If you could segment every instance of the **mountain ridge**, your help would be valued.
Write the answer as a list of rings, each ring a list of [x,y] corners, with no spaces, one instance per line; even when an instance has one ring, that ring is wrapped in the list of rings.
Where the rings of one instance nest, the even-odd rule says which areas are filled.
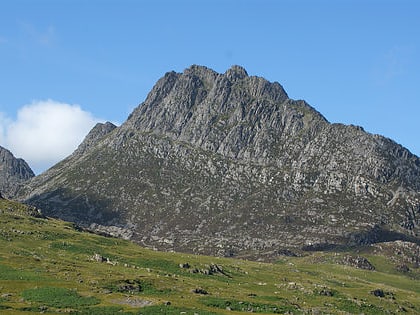
[[[221,74],[202,66],[193,65],[182,73],[168,72],[154,86],[144,102],[140,104],[120,127],[105,128],[94,137],[89,136],[72,155],[29,183],[20,193],[20,198],[44,210],[47,214],[89,226],[107,228],[144,245],[163,249],[229,256],[250,253],[265,253],[273,256],[282,248],[353,245],[399,239],[419,242],[420,206],[420,159],[388,138],[366,133],[361,127],[330,123],[308,103],[290,99],[282,86],[259,77],[249,76],[244,68],[235,66]]]

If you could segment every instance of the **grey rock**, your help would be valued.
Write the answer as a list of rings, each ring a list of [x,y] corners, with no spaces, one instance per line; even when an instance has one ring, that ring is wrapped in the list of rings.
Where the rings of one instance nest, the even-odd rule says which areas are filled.
[[[189,269],[190,268],[190,264],[188,263],[180,263],[179,266],[180,268],[185,269]]]
[[[73,154],[82,155],[97,144],[97,142],[104,138],[107,134],[113,131],[113,130],[118,127],[116,126],[110,122],[105,122],[107,123],[97,123],[85,138],[83,142],[79,145],[77,149]]]
[[[13,199],[19,186],[24,182],[35,176],[35,175],[29,166],[24,160],[19,158],[15,158],[12,153],[8,150],[0,146],[0,197],[5,198]]]
[[[364,257],[360,256],[356,256],[346,255],[343,259],[341,263],[345,265],[351,266],[359,269],[370,270],[375,270],[375,267]]]
[[[385,298],[385,297],[393,300],[395,299],[394,294],[395,293],[385,291],[382,289],[376,289],[370,292],[370,293],[376,297]]]
[[[111,230],[116,229],[138,243],[158,249],[244,257],[240,255],[275,255],[280,248],[327,248],[344,245],[359,245],[398,240],[420,243],[420,159],[395,142],[382,136],[369,134],[360,127],[329,123],[323,116],[307,103],[290,99],[280,84],[247,74],[243,68],[235,66],[221,74],[202,66],[192,66],[181,73],[169,72],[157,82],[146,98],[120,127],[93,130],[76,152],[43,174],[32,179],[20,192],[20,198],[42,209],[44,213],[86,226],[94,224]]]
[[[192,293],[204,295],[208,295],[209,294],[208,291],[202,288],[196,288],[192,290]]]
[[[398,265],[396,266],[396,270],[400,272],[407,273],[411,270],[410,269],[407,265],[403,264],[404,265]]]
[[[99,254],[95,253],[92,257],[91,259],[92,261],[101,262],[106,262],[107,260],[106,258]]]

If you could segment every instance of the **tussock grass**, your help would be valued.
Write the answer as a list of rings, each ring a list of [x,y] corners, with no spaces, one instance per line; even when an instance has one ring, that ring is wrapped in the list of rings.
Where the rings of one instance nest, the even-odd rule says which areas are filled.
[[[77,293],[77,291],[65,288],[53,287],[39,287],[41,288],[28,289],[23,291],[21,295],[27,301],[39,303],[48,306],[58,308],[78,308],[97,304],[101,303],[99,299],[91,296],[89,297],[82,296]]]

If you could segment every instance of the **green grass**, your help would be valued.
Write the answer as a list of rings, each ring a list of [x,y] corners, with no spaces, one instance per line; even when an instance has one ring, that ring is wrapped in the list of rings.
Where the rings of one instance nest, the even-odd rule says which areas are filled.
[[[0,281],[8,280],[11,281],[36,281],[45,280],[43,276],[39,273],[37,273],[25,270],[18,270],[6,265],[0,264]]]
[[[175,315],[183,314],[186,315],[193,315],[197,314],[202,315],[216,315],[220,313],[216,313],[208,311],[199,310],[186,308],[184,307],[177,307],[162,305],[159,306],[156,306],[146,307],[137,313],[139,315],[152,315],[156,314]]]
[[[202,303],[207,306],[218,308],[226,310],[227,309],[234,311],[261,313],[283,314],[286,313],[296,313],[300,311],[294,306],[292,305],[284,305],[268,304],[249,301],[240,301],[232,299],[227,299],[212,297],[207,297],[202,299]]]
[[[346,312],[353,314],[359,314],[374,315],[387,313],[384,311],[386,310],[381,307],[370,303],[360,302],[350,300],[346,299],[348,300],[341,300],[334,303],[334,305],[338,310]]]
[[[141,294],[146,295],[162,296],[160,295],[169,296],[172,290],[168,288],[164,289],[160,289],[156,288],[154,284],[148,281],[137,279],[126,279],[122,280],[113,281],[103,287],[112,292],[117,292],[135,295]]]
[[[23,291],[22,296],[26,301],[35,302],[44,305],[56,308],[78,308],[98,304],[100,302],[98,298],[90,296],[91,297],[80,296],[75,290],[71,290],[66,288],[52,287],[42,287],[40,288],[28,289]]]
[[[114,306],[110,306],[106,307],[93,307],[77,310],[79,311],[74,311],[69,314],[74,315],[116,315],[114,314],[123,315],[133,315],[133,313],[129,312],[124,312],[122,307]]]
[[[313,252],[303,257],[284,257],[277,263],[265,263],[233,259],[159,252],[142,248],[131,242],[77,231],[72,224],[57,220],[31,217],[22,205],[8,201],[0,201],[0,261],[0,314],[33,314],[43,312],[50,314],[68,313],[73,315],[142,314],[245,314],[252,310],[261,314],[311,314],[367,314],[396,313],[398,309],[406,314],[420,314],[420,293],[419,270],[410,265],[410,273],[399,273],[387,257],[367,253],[366,256],[375,267],[375,271],[362,270],[338,264],[341,256],[352,253],[327,253]],[[374,296],[371,292],[379,288],[390,294],[382,298]],[[212,266],[219,266],[224,272],[206,273]],[[109,259],[101,263],[93,259],[95,253]],[[186,262],[190,268],[180,268]]]

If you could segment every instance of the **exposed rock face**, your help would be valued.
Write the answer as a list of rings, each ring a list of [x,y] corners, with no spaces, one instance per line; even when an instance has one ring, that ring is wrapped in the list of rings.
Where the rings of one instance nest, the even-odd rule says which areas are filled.
[[[88,151],[92,148],[94,148],[97,142],[106,135],[112,131],[116,128],[117,128],[115,125],[110,122],[105,122],[107,123],[97,123],[84,139],[84,140],[73,154],[76,155],[81,155]]]
[[[11,152],[4,148],[0,146],[0,197],[2,196],[6,198],[13,198],[16,192],[18,186],[29,179],[35,176],[33,172],[26,162],[22,159],[15,158]]]
[[[403,147],[384,137],[366,133],[361,127],[332,124],[306,102],[289,99],[282,86],[259,77],[249,76],[243,68],[235,66],[222,75],[202,66],[193,66],[181,73],[170,72],[158,81],[146,99],[119,128],[110,128],[94,137],[89,136],[74,154],[42,175],[33,179],[21,193],[22,199],[41,207],[45,213],[83,224],[114,225],[133,232],[131,238],[143,244],[165,249],[231,256],[244,253],[275,252],[280,248],[372,243],[398,239],[418,242],[420,229],[420,160]]]
[[[343,259],[341,263],[346,265],[354,267],[360,269],[371,270],[375,270],[375,268],[365,257],[357,256],[355,257],[350,255],[346,255]]]

